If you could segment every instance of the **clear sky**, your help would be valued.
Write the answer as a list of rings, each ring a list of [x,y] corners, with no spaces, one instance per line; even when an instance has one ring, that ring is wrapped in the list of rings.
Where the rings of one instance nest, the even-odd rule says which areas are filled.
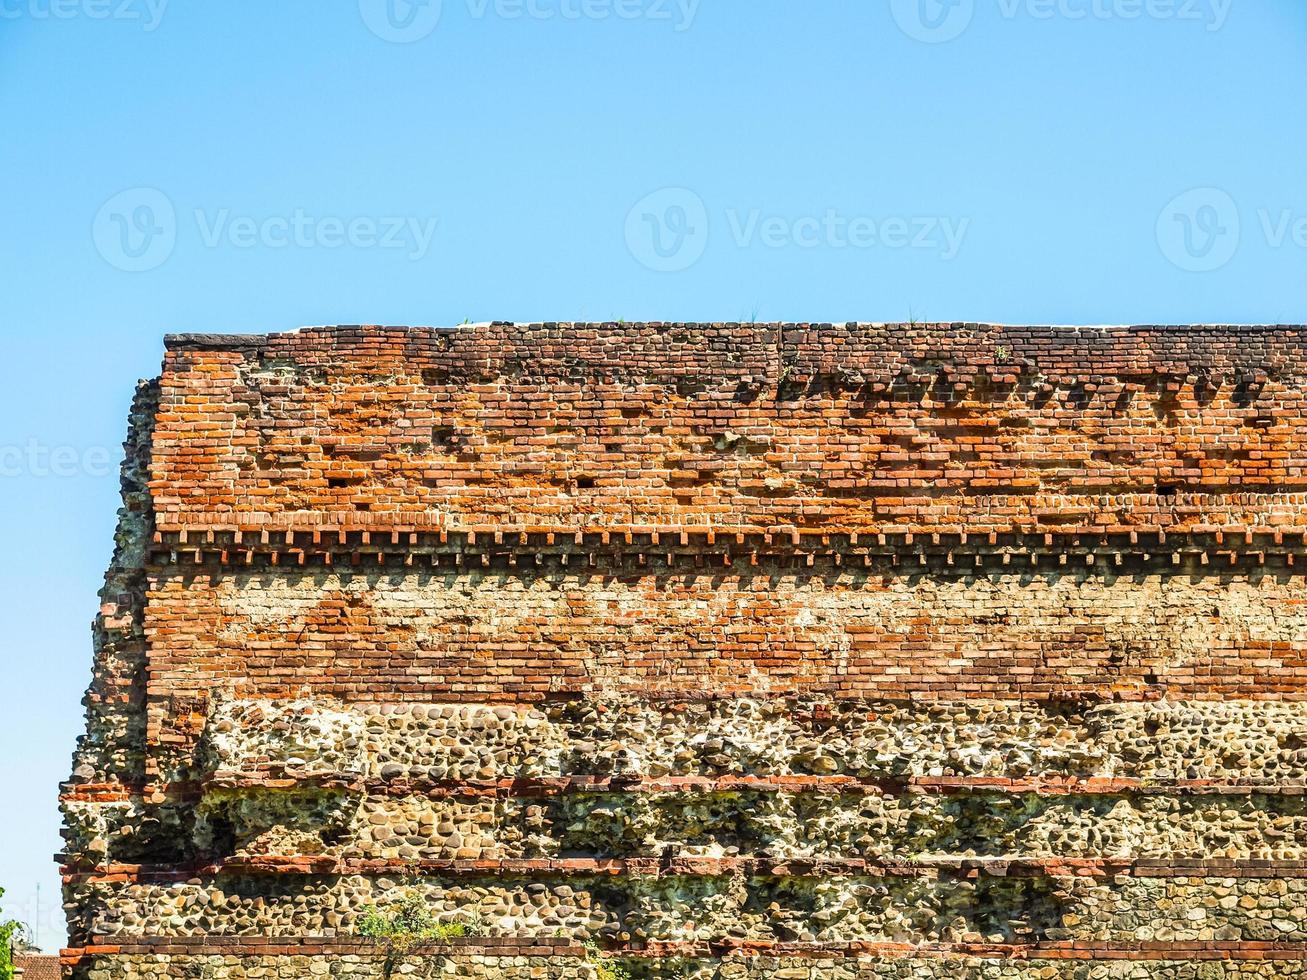
[[[482,319],[880,320],[921,319],[1057,323],[1300,322],[1307,318],[1307,4],[1284,0],[425,0],[0,0],[0,513],[3,517],[0,879],[6,911],[34,919],[36,886],[42,886],[41,942],[53,949],[63,941],[53,854],[59,847],[56,784],[67,774],[91,660],[89,625],[111,547],[123,422],[135,379],[157,372],[166,331],[254,332],[325,323],[449,324]]]

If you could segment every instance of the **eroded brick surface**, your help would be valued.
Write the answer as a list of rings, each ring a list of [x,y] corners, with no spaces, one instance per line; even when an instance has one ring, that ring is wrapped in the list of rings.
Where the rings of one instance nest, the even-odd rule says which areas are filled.
[[[493,325],[464,331],[337,329],[275,336],[228,349],[176,341],[166,361],[154,450],[154,497],[162,526],[184,526],[213,514],[252,521],[296,513],[315,523],[355,522],[361,514],[440,516],[459,524],[568,525],[609,524],[1000,527],[1022,520],[1056,524],[1114,514],[1141,526],[1269,520],[1280,506],[1300,515],[1305,478],[1297,455],[1307,424],[1296,376],[1306,350],[1298,330],[1207,328],[1067,331],[963,325]],[[1243,501],[1244,493],[1274,493],[1273,500]],[[1094,500],[1135,494],[1139,501]]]

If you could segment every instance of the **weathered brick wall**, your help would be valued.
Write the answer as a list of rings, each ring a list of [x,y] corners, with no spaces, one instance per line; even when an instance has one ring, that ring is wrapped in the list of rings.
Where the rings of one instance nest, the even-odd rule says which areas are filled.
[[[514,572],[338,571],[288,569],[277,578],[243,570],[153,580],[145,633],[159,653],[150,662],[164,692],[201,691],[232,677],[238,693],[293,695],[307,689],[355,700],[441,701],[455,695],[490,700],[529,700],[586,690],[796,693],[819,692],[838,697],[1066,697],[1089,694],[1127,698],[1242,696],[1307,693],[1307,600],[1296,577],[1231,575],[1226,568],[1190,576],[1157,571],[995,571],[982,575],[874,574],[860,568],[795,569],[772,561],[708,570],[666,568],[661,556],[641,576],[527,567]]]
[[[102,597],[87,725],[64,796],[70,972],[100,980],[134,977],[378,976],[611,977],[612,957],[637,977],[1290,977],[1307,969],[1307,479],[1307,337],[1300,328],[1017,328],[980,325],[494,324],[461,329],[323,328],[266,337],[172,337],[159,380],[143,385],[132,412],[117,549]],[[476,935],[395,958],[357,936],[364,915],[410,899]]]
[[[175,339],[166,358],[153,451],[153,495],[159,527],[400,525],[767,527],[996,529],[1112,525],[1144,528],[1236,523],[1305,529],[1301,447],[1307,436],[1306,393],[1296,384],[1307,345],[1300,331],[1211,328],[1063,331],[975,326],[499,325],[462,331],[347,329],[280,335],[218,349],[201,339]]]

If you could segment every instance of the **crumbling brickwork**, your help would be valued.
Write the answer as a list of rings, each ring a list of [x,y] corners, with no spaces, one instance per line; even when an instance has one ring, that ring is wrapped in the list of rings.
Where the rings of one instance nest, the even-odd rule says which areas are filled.
[[[140,386],[130,422],[117,546],[102,596],[87,724],[64,795],[68,975],[89,980],[409,975],[610,980],[614,977],[851,980],[1307,977],[1307,329],[1263,327],[1016,328],[973,324],[493,324],[450,330],[336,326],[268,336],[172,336],[160,378]],[[363,925],[408,901],[462,932],[415,949],[382,948]]]

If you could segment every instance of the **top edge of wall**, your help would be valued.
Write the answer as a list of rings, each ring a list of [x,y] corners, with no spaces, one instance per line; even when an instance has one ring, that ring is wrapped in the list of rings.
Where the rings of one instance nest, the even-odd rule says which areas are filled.
[[[678,329],[734,326],[770,329],[807,327],[812,328],[915,328],[930,331],[950,330],[991,330],[1036,333],[1121,332],[1175,332],[1266,333],[1307,330],[1303,324],[1232,324],[1210,323],[1174,324],[1016,324],[979,321],[910,322],[902,321],[849,321],[845,322],[747,321],[480,321],[456,325],[325,324],[305,326],[289,330],[260,333],[218,333],[184,332],[164,335],[164,343],[167,350],[200,349],[259,349],[277,338],[302,333],[335,333],[350,331],[385,333],[450,332],[498,327],[539,328],[566,326],[589,330]]]

